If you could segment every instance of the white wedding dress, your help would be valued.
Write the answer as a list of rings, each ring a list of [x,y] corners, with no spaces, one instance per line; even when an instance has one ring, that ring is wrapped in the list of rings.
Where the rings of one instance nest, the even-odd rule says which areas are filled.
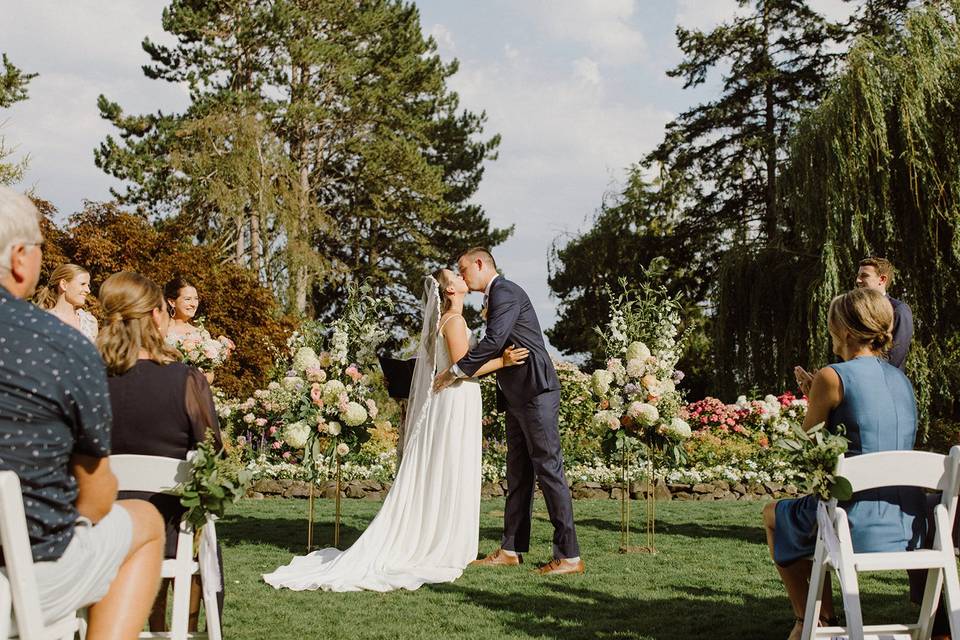
[[[452,582],[478,554],[481,469],[481,396],[479,384],[473,380],[460,381],[438,393],[430,391],[434,371],[443,371],[451,365],[449,353],[436,321],[439,317],[439,305],[432,278],[428,278],[424,325],[405,433],[402,461],[395,480],[379,512],[357,541],[344,552],[329,547],[295,559],[262,578],[277,589],[341,591],[415,589],[426,583]],[[424,336],[433,344],[423,345]]]

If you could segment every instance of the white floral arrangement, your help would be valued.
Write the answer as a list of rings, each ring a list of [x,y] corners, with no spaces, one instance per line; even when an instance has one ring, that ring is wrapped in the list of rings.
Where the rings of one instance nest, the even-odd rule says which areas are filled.
[[[298,336],[289,342],[292,366],[278,386],[295,396],[285,416],[282,438],[287,446],[302,453],[303,465],[314,478],[330,471],[325,460],[342,460],[359,451],[361,445],[371,437],[368,429],[375,428],[380,409],[374,399],[376,349],[386,336],[380,320],[384,303],[374,298],[366,288],[352,288],[342,316],[333,323],[329,332]]]
[[[669,452],[677,462],[683,457],[682,441],[690,437],[692,429],[682,416],[683,399],[676,387],[684,375],[675,368],[679,357],[680,325],[679,302],[660,289],[643,286],[638,289],[629,288],[622,280],[623,292],[617,295],[610,292],[611,312],[609,321],[605,327],[597,329],[608,357],[605,368],[594,371],[591,377],[591,389],[598,406],[592,423],[597,432],[613,437],[619,450],[637,440],[659,452]]]

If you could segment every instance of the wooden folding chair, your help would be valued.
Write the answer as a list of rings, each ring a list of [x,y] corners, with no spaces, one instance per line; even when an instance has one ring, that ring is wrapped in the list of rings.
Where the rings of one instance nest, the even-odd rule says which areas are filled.
[[[189,638],[208,638],[212,640],[221,640],[220,614],[214,588],[210,588],[213,581],[219,582],[216,576],[208,574],[204,564],[193,560],[194,529],[187,521],[181,521],[179,530],[176,555],[175,559],[165,559],[162,568],[162,578],[173,578],[173,600],[170,632],[142,632],[139,638],[170,638],[174,640],[185,640]],[[118,479],[120,491],[134,491],[172,494],[175,487],[182,482],[189,480],[192,466],[191,456],[186,460],[153,456],[124,454],[110,456],[111,469]],[[203,599],[207,633],[188,632],[189,609],[191,577],[199,573],[205,585]],[[215,527],[211,518],[203,527]]]
[[[27,529],[22,495],[18,476],[13,471],[1,471],[0,476],[0,546],[3,550],[6,575],[0,574],[0,638],[20,638],[24,640],[73,640],[76,633],[83,635],[84,622],[76,612],[50,624],[44,624],[34,570],[32,552]]]
[[[942,491],[942,497],[934,512],[936,530],[932,548],[898,552],[858,553],[854,552],[847,514],[834,500],[818,504],[818,533],[802,634],[804,640],[845,636],[852,640],[863,640],[867,637],[930,640],[935,611],[944,585],[952,638],[960,638],[960,585],[952,535],[952,524],[956,511],[958,487],[960,483],[960,446],[954,446],[948,456],[918,451],[889,451],[840,459],[837,472],[849,480],[855,492],[883,487],[903,486]],[[871,571],[902,571],[907,569],[928,569],[928,575],[918,623],[863,626],[857,573]],[[838,574],[847,627],[818,627],[823,587],[827,572],[831,570]]]

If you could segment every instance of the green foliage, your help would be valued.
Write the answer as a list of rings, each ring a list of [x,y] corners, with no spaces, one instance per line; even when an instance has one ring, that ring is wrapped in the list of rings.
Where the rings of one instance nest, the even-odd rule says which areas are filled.
[[[216,450],[211,434],[203,443],[198,444],[192,463],[191,479],[178,486],[181,504],[188,509],[184,517],[197,530],[204,525],[208,516],[223,517],[228,506],[236,503],[244,496],[252,481],[252,472],[244,468],[239,458],[239,453],[226,454]]]
[[[8,108],[17,102],[28,99],[27,86],[37,74],[24,73],[10,62],[5,53],[0,56],[2,63],[0,70],[0,109]],[[22,177],[28,163],[28,159],[24,158],[16,162],[4,162],[13,154],[14,150],[6,145],[3,136],[0,136],[0,185],[8,185],[19,181]]]
[[[192,102],[183,114],[126,115],[119,105],[101,97],[100,114],[117,128],[120,138],[108,137],[95,153],[97,165],[129,185],[118,197],[154,215],[175,214],[198,240],[216,245],[220,258],[252,267],[292,311],[326,321],[338,315],[350,283],[367,281],[378,295],[399,300],[391,325],[410,328],[416,323],[423,271],[431,265],[447,264],[458,251],[475,244],[498,245],[510,231],[492,228],[480,207],[469,204],[482,176],[484,161],[494,157],[499,137],[481,138],[486,115],[464,111],[446,83],[458,66],[441,62],[433,40],[423,36],[415,6],[396,0],[312,2],[249,0],[231,3],[175,0],[163,12],[163,28],[178,40],[172,47],[144,40],[151,64],[143,69],[149,78],[189,84]]]
[[[822,104],[801,121],[791,143],[788,177],[782,185],[785,205],[797,221],[798,237],[806,253],[816,257],[798,276],[790,306],[807,305],[806,347],[810,364],[825,363],[831,350],[825,315],[830,299],[851,286],[859,259],[869,254],[886,256],[899,268],[891,294],[910,303],[915,320],[915,333],[906,372],[916,386],[921,416],[957,416],[959,392],[956,350],[960,319],[952,308],[960,293],[960,175],[956,170],[960,157],[960,28],[957,23],[960,4],[953,1],[925,5],[912,13],[895,37],[863,38],[851,49],[846,69]],[[805,336],[797,334],[794,345]]]
[[[836,474],[838,460],[847,450],[849,442],[843,435],[843,426],[838,426],[837,433],[831,433],[825,429],[825,423],[821,423],[808,430],[799,425],[794,425],[791,437],[784,437],[777,440],[774,446],[784,450],[784,456],[793,466],[801,471],[805,478],[804,492],[826,499],[849,500],[853,496],[850,482],[845,478]]]

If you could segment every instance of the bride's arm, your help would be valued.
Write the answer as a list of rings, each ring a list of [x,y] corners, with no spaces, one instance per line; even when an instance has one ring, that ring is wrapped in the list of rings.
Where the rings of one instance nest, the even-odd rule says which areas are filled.
[[[441,331],[445,340],[452,362],[457,362],[466,355],[469,350],[469,344],[468,335],[466,331],[466,323],[462,316],[452,316],[444,322]]]
[[[474,377],[481,377],[505,367],[513,366],[523,364],[529,353],[528,349],[522,348],[517,348],[511,344],[504,352],[502,356],[486,361],[474,375]]]

